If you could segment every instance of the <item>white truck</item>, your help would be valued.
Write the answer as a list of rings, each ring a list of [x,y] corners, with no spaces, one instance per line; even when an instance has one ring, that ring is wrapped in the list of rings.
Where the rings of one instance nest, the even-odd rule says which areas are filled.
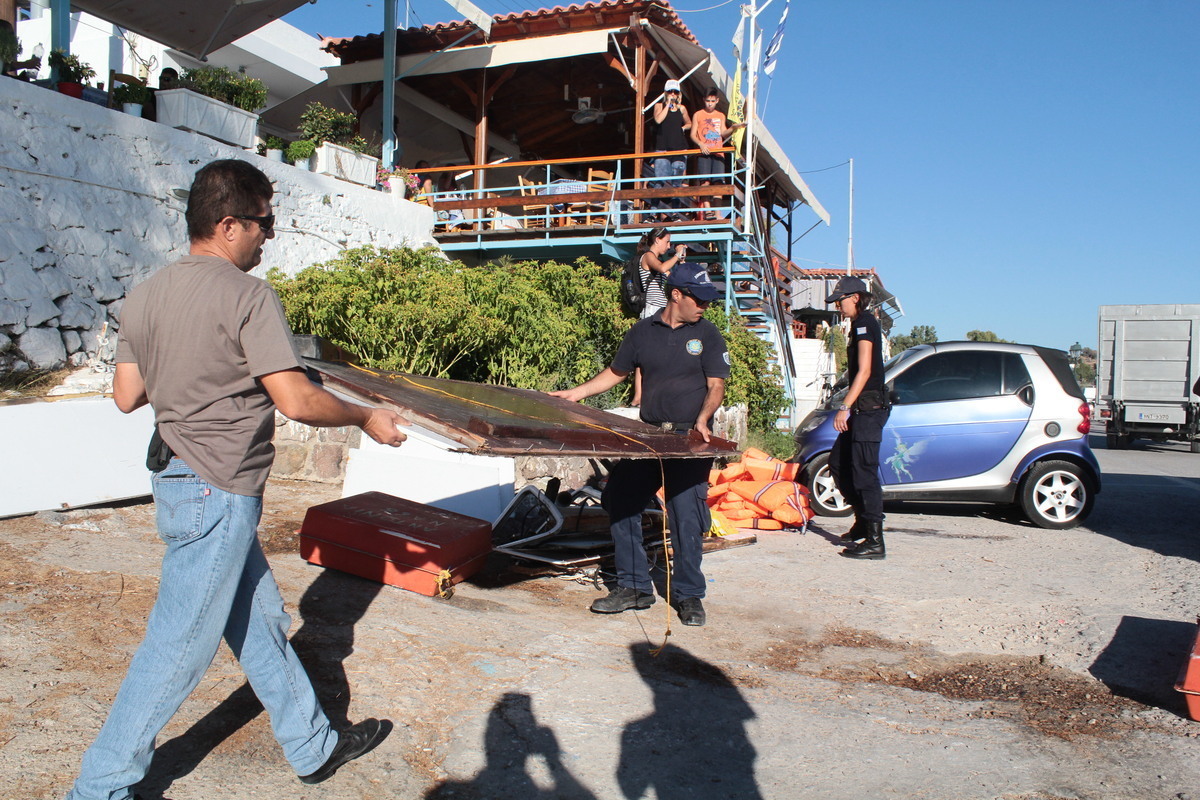
[[[1133,438],[1146,438],[1161,442],[1171,440],[1188,442],[1192,453],[1200,452],[1200,377],[1200,304],[1157,304],[1153,305],[1109,305],[1099,307],[1099,341],[1097,371],[1097,399],[1101,419],[1106,421],[1107,446],[1111,449],[1126,449]]]

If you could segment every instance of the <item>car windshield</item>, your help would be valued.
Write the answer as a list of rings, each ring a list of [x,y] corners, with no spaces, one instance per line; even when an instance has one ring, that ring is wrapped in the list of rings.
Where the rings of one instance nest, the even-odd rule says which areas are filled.
[[[844,371],[831,390],[832,394],[825,405],[825,409],[831,409],[841,404],[849,388],[849,376]],[[889,358],[884,365],[884,375],[889,377],[893,369],[921,353],[925,348],[921,346],[916,346],[907,349]]]

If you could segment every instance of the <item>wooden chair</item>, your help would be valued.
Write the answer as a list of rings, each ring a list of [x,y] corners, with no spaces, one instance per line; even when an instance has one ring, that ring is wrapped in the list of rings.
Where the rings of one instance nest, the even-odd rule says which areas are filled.
[[[147,81],[128,74],[120,73],[110,69],[109,76],[109,80],[107,84],[108,100],[108,108],[115,108],[113,100],[113,92],[118,84],[126,85],[147,87]]]
[[[599,214],[602,221],[608,210],[608,201],[589,201],[569,204],[567,210],[571,215],[584,215],[585,219],[584,224],[593,225],[593,214]],[[587,178],[587,191],[591,192],[602,191],[612,191],[614,187],[612,183],[614,175],[611,171],[589,168]]]
[[[538,184],[522,176],[518,176],[519,191],[522,197],[537,198],[537,202],[522,205],[523,213],[525,217],[525,227],[547,227],[547,222],[554,207],[553,203],[546,202],[546,198],[538,193],[538,188],[544,188],[544,184]]]

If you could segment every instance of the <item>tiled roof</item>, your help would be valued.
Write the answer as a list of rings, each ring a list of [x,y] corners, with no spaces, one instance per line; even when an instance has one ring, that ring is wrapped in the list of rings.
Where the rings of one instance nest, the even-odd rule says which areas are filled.
[[[600,0],[591,2],[493,16],[493,25],[489,42],[529,38],[552,33],[627,26],[631,15],[643,16],[661,27],[694,43],[699,42],[665,0]],[[398,50],[403,53],[440,49],[475,27],[470,21],[460,20],[397,31]],[[376,56],[384,41],[381,32],[351,37],[325,37],[321,48],[339,57],[346,63]],[[464,45],[478,43],[469,39]]]

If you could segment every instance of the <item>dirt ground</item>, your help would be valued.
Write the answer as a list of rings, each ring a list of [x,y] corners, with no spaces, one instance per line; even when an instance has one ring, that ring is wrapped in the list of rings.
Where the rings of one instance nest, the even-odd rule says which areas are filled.
[[[1199,472],[1191,455],[1158,448],[1104,455],[1107,487],[1090,525],[1070,532],[1043,532],[993,507],[889,506],[889,558],[865,564],[837,558],[835,539],[847,522],[822,518],[806,533],[761,534],[759,544],[706,556],[710,622],[705,628],[682,628],[662,601],[646,612],[601,617],[585,610],[599,590],[588,575],[555,574],[498,557],[447,600],[432,599],[306,564],[298,556],[296,532],[308,507],[340,496],[336,486],[272,481],[261,534],[294,620],[293,638],[336,725],[371,715],[392,719],[395,729],[379,749],[319,787],[302,786],[289,772],[260,708],[226,649],[162,735],[151,773],[138,790],[144,798],[618,798],[622,797],[1151,798],[1200,798],[1197,732],[1172,684],[1195,633]],[[64,795],[136,648],[157,587],[159,547],[149,503],[0,519],[0,784],[6,797],[50,798]],[[1134,510],[1158,494],[1164,502],[1151,527]]]

